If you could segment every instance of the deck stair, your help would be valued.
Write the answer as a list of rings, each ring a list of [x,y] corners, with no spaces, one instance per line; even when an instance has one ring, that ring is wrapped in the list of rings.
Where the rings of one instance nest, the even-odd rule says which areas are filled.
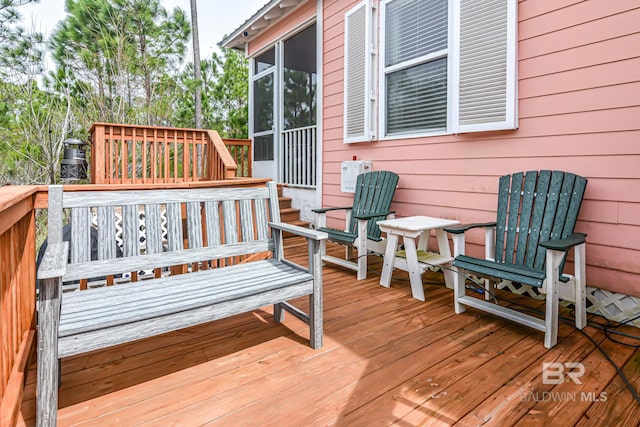
[[[283,222],[307,228],[309,227],[310,223],[307,221],[300,220],[300,210],[291,207],[292,199],[288,197],[284,197],[283,194],[282,185],[278,185],[278,194],[280,210],[281,220]],[[288,233],[284,233],[284,238],[293,237]]]

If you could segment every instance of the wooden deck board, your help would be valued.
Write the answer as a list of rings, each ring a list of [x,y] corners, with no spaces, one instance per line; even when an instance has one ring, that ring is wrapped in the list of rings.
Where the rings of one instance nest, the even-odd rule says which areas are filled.
[[[378,285],[379,276],[372,274],[368,280],[356,282],[354,272],[328,264],[324,269],[324,347],[314,351],[308,345],[308,327],[289,314],[283,325],[273,324],[271,307],[188,329],[62,360],[59,425],[318,425],[361,426],[390,425],[543,425],[561,417],[563,426],[636,425],[640,410],[611,366],[586,338],[570,326],[561,324],[558,346],[548,351],[542,346],[542,334],[471,309],[461,315],[454,315],[451,291],[441,286],[425,286],[426,303],[412,299],[407,273],[395,271],[390,290]],[[640,387],[640,351],[606,341],[599,331],[586,329],[623,368],[634,386]],[[542,362],[582,362],[586,368],[582,386],[568,382],[556,386],[542,384]],[[35,367],[30,368],[18,425],[35,426]],[[581,392],[606,392],[607,401],[552,402],[535,399],[545,393],[575,393],[579,401]],[[286,251],[299,263],[307,246],[292,238]],[[426,273],[427,280],[440,279],[438,274]],[[521,297],[535,308],[542,303]],[[369,263],[379,270],[380,259]]]

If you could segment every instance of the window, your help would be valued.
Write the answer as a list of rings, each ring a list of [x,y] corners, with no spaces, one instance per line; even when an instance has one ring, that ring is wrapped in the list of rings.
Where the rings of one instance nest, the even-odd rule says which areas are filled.
[[[266,70],[271,67],[275,66],[275,48],[271,48],[262,54],[256,57],[254,63],[254,75]]]
[[[254,161],[272,161],[274,158],[274,95],[275,48],[271,48],[254,59],[254,70],[252,94],[252,130],[254,150]]]
[[[448,54],[448,0],[414,0],[404,1],[400,0],[389,3],[385,11],[384,68],[386,115],[384,134],[388,135],[426,131],[446,131],[447,126],[448,82],[447,62]]]
[[[316,125],[316,108],[317,104],[316,89],[317,84],[316,65],[316,25],[314,24],[284,41],[283,46],[284,59],[283,76],[283,129],[286,130]]]
[[[516,27],[517,0],[488,0],[481,2],[473,0],[380,0],[380,25],[374,20],[361,18],[355,26],[356,13],[366,13],[370,2],[364,1],[345,15],[345,142],[356,142],[347,140],[353,127],[366,136],[367,125],[378,114],[380,138],[394,138],[517,128]],[[349,48],[362,39],[374,40],[379,28],[380,34],[379,85],[367,93],[368,79],[375,69],[367,63],[369,58],[361,53],[367,50],[362,47],[359,53]],[[378,112],[371,107],[379,95]]]

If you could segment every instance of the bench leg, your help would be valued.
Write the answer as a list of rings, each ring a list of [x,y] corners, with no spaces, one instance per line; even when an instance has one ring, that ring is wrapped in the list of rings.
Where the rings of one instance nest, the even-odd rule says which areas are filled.
[[[308,247],[309,259],[310,267],[310,271],[313,276],[314,283],[313,288],[313,294],[309,296],[309,317],[310,339],[310,346],[314,349],[322,348],[323,342],[323,294],[322,271],[322,262],[320,248],[320,242],[313,240],[308,240]]]
[[[280,323],[284,321],[285,317],[285,311],[279,303],[275,304],[274,304],[273,308],[274,320],[276,323]]]
[[[310,342],[310,346],[314,349],[322,348],[323,342],[322,296],[317,296],[315,293],[309,296],[309,301],[310,311],[309,316]]]
[[[37,426],[56,426],[57,421],[59,371],[58,346],[57,337],[59,317],[59,279],[45,279],[39,290],[38,321],[37,375],[36,410]]]

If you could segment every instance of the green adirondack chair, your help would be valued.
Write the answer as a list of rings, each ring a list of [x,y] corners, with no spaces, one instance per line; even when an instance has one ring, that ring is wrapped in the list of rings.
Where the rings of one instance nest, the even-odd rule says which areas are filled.
[[[330,240],[347,246],[345,259],[335,257],[327,255],[324,240],[322,244],[323,261],[340,265],[357,271],[357,280],[365,279],[367,274],[367,254],[371,253],[384,254],[385,248],[385,242],[381,235],[381,231],[376,222],[388,218],[395,213],[389,209],[399,178],[397,174],[387,171],[376,171],[360,174],[357,178],[353,206],[316,209],[312,210],[317,214],[316,223],[319,230],[327,232]],[[347,210],[345,230],[339,230],[326,227],[326,212],[336,210]],[[353,247],[357,252],[357,262],[350,261],[353,257]]]
[[[586,324],[585,269],[585,245],[586,234],[573,232],[587,183],[585,178],[567,172],[543,170],[502,176],[499,181],[497,222],[451,227],[445,230],[453,234],[455,260],[452,264],[459,273],[465,273],[485,278],[485,300],[465,294],[465,278],[457,273],[454,280],[455,313],[462,313],[467,305],[544,332],[544,347],[551,348],[557,344],[559,299],[574,302],[576,327],[582,329]],[[489,300],[495,285],[505,281],[529,285],[537,288],[547,297],[544,320],[516,310],[498,305]],[[485,245],[485,259],[466,256],[464,232],[477,226],[486,228]],[[575,258],[573,275],[563,275],[566,254],[574,247]]]

